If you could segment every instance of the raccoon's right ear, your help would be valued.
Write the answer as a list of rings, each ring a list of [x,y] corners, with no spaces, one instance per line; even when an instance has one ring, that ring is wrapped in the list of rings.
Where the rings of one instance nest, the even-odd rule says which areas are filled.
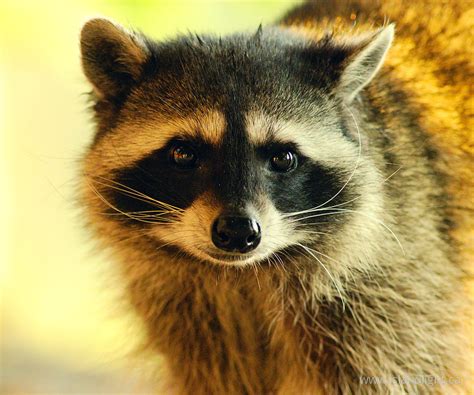
[[[346,102],[350,103],[357,95],[375,76],[381,67],[394,38],[394,24],[390,24],[364,39],[351,47],[350,45],[345,48],[350,53],[342,63],[342,74],[340,78],[338,89]]]
[[[80,40],[83,70],[86,76],[93,85],[98,98],[113,99],[128,91],[134,83],[138,81],[143,71],[143,67],[149,56],[149,50],[142,37],[130,32],[106,19],[99,18],[89,20],[82,28]]]

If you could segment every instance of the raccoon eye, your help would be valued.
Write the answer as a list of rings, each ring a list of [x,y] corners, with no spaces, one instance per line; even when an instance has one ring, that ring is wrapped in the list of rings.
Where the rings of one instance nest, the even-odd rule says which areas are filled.
[[[172,148],[171,153],[171,161],[177,166],[181,168],[191,168],[195,167],[197,160],[197,155],[194,150],[190,146],[183,144],[179,144]]]
[[[296,154],[289,150],[285,150],[276,154],[271,158],[270,162],[273,170],[279,172],[288,172],[296,168],[297,164],[297,158]]]

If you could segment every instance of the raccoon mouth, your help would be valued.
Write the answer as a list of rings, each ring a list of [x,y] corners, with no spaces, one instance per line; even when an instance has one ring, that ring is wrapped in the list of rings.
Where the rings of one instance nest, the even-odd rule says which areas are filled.
[[[245,261],[252,257],[254,255],[252,254],[243,254],[221,253],[217,253],[206,251],[206,254],[210,256],[212,259],[225,262],[233,263],[238,262]]]

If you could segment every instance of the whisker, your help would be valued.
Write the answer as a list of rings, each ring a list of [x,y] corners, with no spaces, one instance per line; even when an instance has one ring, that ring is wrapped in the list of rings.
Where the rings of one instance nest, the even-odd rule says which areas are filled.
[[[107,216],[116,215],[121,215],[136,221],[149,224],[157,224],[164,225],[178,223],[180,222],[171,218],[161,218],[153,217],[149,217],[151,218],[137,216],[121,210],[116,207],[111,203],[93,186],[89,185],[93,191],[107,206],[116,211],[116,213],[100,213]],[[158,220],[151,220],[156,219]]]
[[[124,184],[118,182],[101,176],[95,176],[95,178],[99,178],[105,181],[109,182],[113,184],[118,185],[118,187],[115,187],[116,189],[131,193],[143,198],[147,200],[150,200],[160,205],[163,205],[175,210],[179,211],[183,211],[184,210],[180,208],[175,206],[168,203],[163,202],[153,198]],[[113,186],[104,183],[103,185],[108,186],[112,188]]]
[[[149,217],[153,218],[154,217],[158,217],[169,214],[174,214],[174,212],[173,211],[161,210],[153,210],[148,212],[132,211],[127,211],[128,214],[133,215],[139,217]],[[118,213],[104,213],[104,215],[121,215]]]
[[[339,214],[344,214],[345,211],[340,211],[336,209],[330,209],[333,210],[337,210],[337,212],[320,213],[296,219],[289,221],[291,223],[296,223],[304,221],[304,220],[313,218],[318,217],[334,215]]]
[[[385,228],[393,237],[396,241],[403,253],[406,254],[402,244],[399,239],[396,235],[391,228],[382,221],[377,218],[375,218],[366,213],[356,210],[347,209],[343,208],[325,208],[320,211],[331,211],[328,213],[321,213],[296,219],[289,222],[298,223],[304,220],[317,217],[335,215],[347,213],[355,213],[363,216],[379,224]],[[315,222],[317,223],[306,224],[307,226],[311,225],[320,224],[324,222]]]
[[[123,211],[116,207],[105,198],[89,181],[89,185],[92,190],[100,200],[101,200],[108,206],[119,213],[120,213],[129,218],[140,222],[149,223],[154,224],[152,223],[156,223],[152,221],[148,221],[137,218]]]
[[[345,301],[342,295],[341,289],[340,288],[333,277],[330,272],[327,268],[322,262],[312,251],[316,251],[315,250],[303,245],[304,244],[298,243],[296,245],[301,247],[302,248],[309,254],[318,261],[322,268],[323,268],[330,278],[335,288],[338,293],[342,303],[343,309],[343,313],[345,310]]]
[[[328,210],[337,207],[344,206],[357,200],[361,198],[363,196],[358,196],[348,201],[331,206],[325,207],[319,206],[297,212],[288,213],[281,216],[284,218],[286,218],[298,215],[314,212]]]
[[[400,166],[399,168],[395,170],[395,171],[382,181],[382,184],[386,182],[395,175],[401,170],[403,166]]]
[[[339,211],[345,210],[344,211],[346,212],[350,212],[365,216],[366,218],[370,219],[383,226],[386,230],[390,232],[390,233],[394,238],[404,254],[406,254],[404,249],[400,241],[394,232],[382,221],[369,215],[366,213],[360,211],[347,209],[333,209]]]
[[[255,264],[253,265],[251,266],[253,266],[253,270],[255,275],[256,281],[258,285],[258,289],[261,290],[261,287],[260,282],[258,276],[258,270]]]
[[[362,146],[361,135],[360,131],[359,126],[353,113],[350,109],[350,108],[345,105],[344,106],[351,116],[354,122],[355,127],[356,127],[358,138],[358,151],[356,163],[354,168],[351,174],[348,179],[338,192],[326,202],[316,207],[317,208],[325,206],[327,204],[335,199],[346,187],[352,179],[354,176],[359,166],[362,152]]]
[[[164,216],[166,214],[151,216],[153,215],[146,216],[142,216],[134,214],[131,214],[127,212],[129,218],[135,219],[135,220],[143,222],[147,221],[147,223],[158,224],[163,225],[176,224],[180,222],[171,218],[168,218]],[[108,216],[117,216],[119,217],[124,215],[123,213],[119,212],[115,213],[101,213],[101,215]]]
[[[177,212],[183,212],[184,210],[180,208],[164,202],[157,200],[130,187],[112,180],[106,179],[103,177],[99,177],[110,183],[114,184],[116,185],[111,185],[105,182],[101,181],[93,180],[98,184],[105,186],[109,188],[117,190],[123,193],[128,196],[136,198],[138,200],[143,201],[149,203],[154,203],[158,207],[164,207],[173,210]]]

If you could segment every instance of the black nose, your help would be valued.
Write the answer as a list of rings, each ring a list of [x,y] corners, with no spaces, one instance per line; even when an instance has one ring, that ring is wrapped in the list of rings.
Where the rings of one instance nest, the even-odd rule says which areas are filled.
[[[261,238],[261,231],[260,226],[256,220],[241,216],[235,216],[223,215],[216,219],[212,227],[212,240],[216,247],[224,251],[245,253],[254,250],[260,242]]]

